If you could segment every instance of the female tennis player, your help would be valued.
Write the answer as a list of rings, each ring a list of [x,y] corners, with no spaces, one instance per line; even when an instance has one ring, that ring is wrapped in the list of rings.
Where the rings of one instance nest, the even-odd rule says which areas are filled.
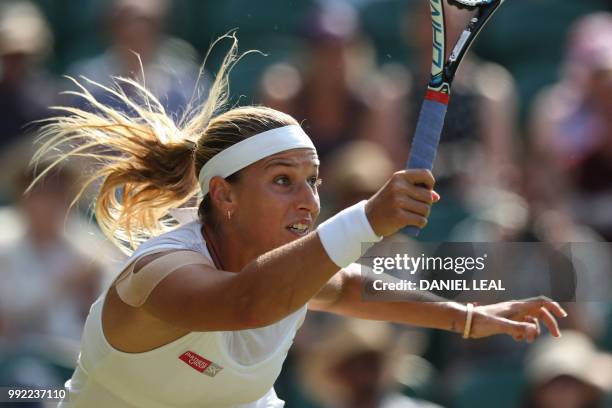
[[[419,170],[397,171],[373,197],[346,209],[314,228],[319,209],[317,156],[315,147],[293,117],[265,107],[241,107],[217,114],[227,99],[227,74],[238,59],[235,37],[205,103],[181,126],[175,125],[155,98],[140,85],[127,79],[122,82],[141,91],[137,102],[118,90],[106,89],[128,106],[128,113],[116,111],[95,100],[83,87],[80,94],[93,109],[89,112],[65,107],[69,115],[53,119],[43,130],[43,137],[49,137],[34,159],[66,143],[73,146],[57,162],[71,156],[86,156],[102,162],[90,180],[102,180],[94,209],[99,223],[110,239],[133,247],[148,237],[131,256],[122,271],[92,306],[84,328],[78,365],[67,385],[68,396],[59,407],[165,408],[170,407],[283,407],[273,388],[295,334],[309,308],[351,316],[451,330],[472,338],[503,334],[530,341],[540,334],[540,319],[556,337],[560,334],[555,318],[566,314],[557,303],[543,299],[478,306],[446,302],[362,302],[360,269],[353,264],[362,254],[362,243],[376,242],[408,225],[425,226],[431,205],[438,199],[431,172]],[[199,219],[166,232],[168,211],[182,205],[200,191]]]

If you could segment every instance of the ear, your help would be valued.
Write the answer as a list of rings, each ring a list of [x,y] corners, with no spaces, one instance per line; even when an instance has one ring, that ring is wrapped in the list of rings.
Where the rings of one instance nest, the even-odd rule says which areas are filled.
[[[233,186],[226,180],[219,176],[214,176],[209,183],[209,194],[213,205],[224,213],[228,211],[233,212],[237,205],[237,197]]]

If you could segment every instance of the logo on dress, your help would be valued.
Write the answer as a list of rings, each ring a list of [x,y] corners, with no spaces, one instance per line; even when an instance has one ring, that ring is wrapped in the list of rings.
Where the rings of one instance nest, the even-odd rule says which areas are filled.
[[[214,377],[224,368],[191,351],[188,351],[179,356],[179,359],[186,363],[193,368],[198,371],[210,377]]]

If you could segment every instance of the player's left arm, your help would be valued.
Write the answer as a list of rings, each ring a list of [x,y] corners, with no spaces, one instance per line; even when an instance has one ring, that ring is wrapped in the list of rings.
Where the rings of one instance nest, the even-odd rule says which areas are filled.
[[[428,292],[415,292],[406,294],[406,301],[363,301],[362,296],[363,286],[368,285],[368,281],[362,277],[361,270],[362,266],[358,264],[352,264],[337,273],[308,304],[310,309],[329,312],[340,315],[365,319],[387,321],[414,325],[423,327],[434,328],[457,332],[463,332],[467,307],[455,302],[449,302]]]
[[[372,320],[380,320],[463,333],[466,321],[467,307],[460,303],[448,301],[428,292],[406,292],[401,301],[364,301],[362,297],[365,284],[366,288],[373,283],[362,277],[360,264],[353,264],[339,271],[309,303],[309,308],[341,315]],[[532,341],[541,333],[540,320],[554,336],[561,336],[555,316],[563,318],[567,314],[557,303],[543,297],[519,301],[512,301],[483,306],[477,306],[474,311],[470,333],[471,338],[485,337],[497,334],[508,334],[516,340]]]

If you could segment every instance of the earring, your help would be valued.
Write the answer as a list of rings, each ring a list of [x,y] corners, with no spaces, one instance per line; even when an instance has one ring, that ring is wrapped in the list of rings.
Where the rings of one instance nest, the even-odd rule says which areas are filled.
[[[229,222],[231,219],[231,213],[228,209],[227,214],[227,218]]]

